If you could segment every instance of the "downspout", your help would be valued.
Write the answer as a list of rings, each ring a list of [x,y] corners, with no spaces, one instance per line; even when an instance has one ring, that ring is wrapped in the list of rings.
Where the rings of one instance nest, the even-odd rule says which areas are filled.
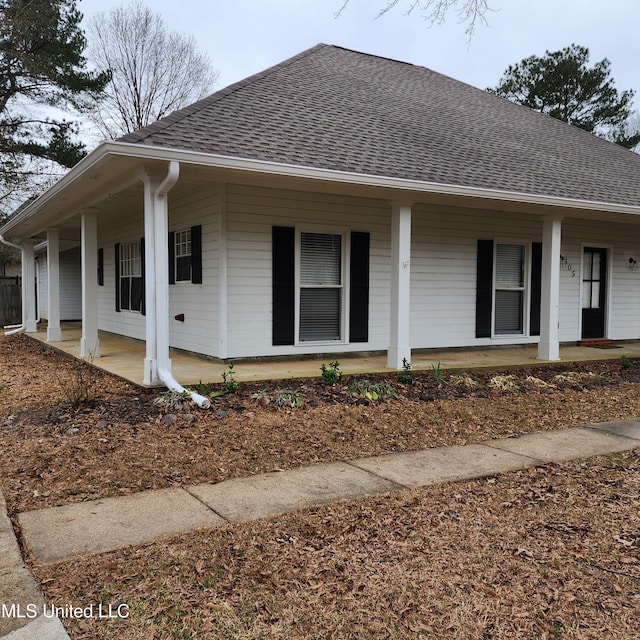
[[[8,336],[24,332],[26,328],[24,322],[17,325],[8,325],[3,328],[12,330],[5,332],[5,336]],[[15,243],[11,242],[6,239],[0,233],[0,242],[8,246],[18,249],[22,252],[22,247]]]
[[[192,391],[187,390],[174,379],[170,371],[167,359],[169,350],[168,321],[168,283],[160,295],[156,292],[157,305],[162,308],[156,310],[156,320],[157,328],[156,332],[157,348],[157,373],[159,378],[169,390],[181,393],[188,393],[195,404],[202,409],[210,409],[211,403],[209,399]],[[178,162],[171,160],[166,176],[153,195],[154,218],[155,224],[155,239],[156,249],[160,249],[157,244],[162,243],[162,250],[155,250],[156,268],[156,281],[158,281],[158,272],[162,274],[160,279],[161,283],[166,282],[168,271],[167,260],[162,258],[168,255],[166,246],[168,209],[166,199],[169,192],[178,181],[180,166]],[[158,222],[161,216],[162,224],[158,233]]]

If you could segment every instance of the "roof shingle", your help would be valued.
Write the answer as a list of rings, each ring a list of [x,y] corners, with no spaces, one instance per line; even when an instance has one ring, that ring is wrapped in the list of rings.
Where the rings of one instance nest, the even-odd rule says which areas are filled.
[[[234,157],[380,176],[625,205],[640,206],[640,156],[579,129],[423,67],[326,45],[319,45],[284,62],[222,90],[147,127],[119,139],[124,142],[143,143]]]

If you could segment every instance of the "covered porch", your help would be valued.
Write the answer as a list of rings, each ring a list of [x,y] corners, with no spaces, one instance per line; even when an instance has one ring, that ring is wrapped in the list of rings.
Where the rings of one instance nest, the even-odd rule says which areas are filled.
[[[484,369],[499,369],[551,366],[558,363],[539,361],[537,345],[517,347],[427,350],[412,354],[412,371],[429,371],[436,365],[444,372]],[[337,359],[345,375],[364,375],[376,373],[392,373],[387,366],[387,354],[368,356],[343,356],[334,354],[323,358],[275,360],[267,359],[259,361],[243,360],[234,363],[234,378],[239,381],[281,380],[319,376],[321,364]],[[145,342],[99,331],[101,357],[88,361],[95,366],[136,384],[142,384]],[[223,373],[228,371],[228,365],[198,355],[172,349],[170,355],[174,377],[183,385],[221,382]],[[560,359],[563,364],[604,360],[619,360],[623,355],[629,358],[640,358],[640,341],[618,341],[605,348],[590,346],[560,345]],[[26,334],[74,357],[80,358],[82,330],[80,323],[61,323],[61,341],[47,340],[47,325],[38,325],[38,331]]]

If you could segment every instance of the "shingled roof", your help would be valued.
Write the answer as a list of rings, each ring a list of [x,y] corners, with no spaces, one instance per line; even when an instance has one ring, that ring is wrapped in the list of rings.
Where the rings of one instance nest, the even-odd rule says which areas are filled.
[[[387,177],[615,204],[640,206],[640,156],[579,129],[423,67],[321,44],[265,71],[226,88],[147,127],[122,137],[120,141],[203,152],[226,156]]]

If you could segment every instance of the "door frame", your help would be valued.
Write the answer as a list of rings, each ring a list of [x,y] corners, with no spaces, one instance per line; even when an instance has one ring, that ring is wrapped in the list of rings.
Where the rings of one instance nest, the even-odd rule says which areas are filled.
[[[610,306],[612,279],[613,247],[611,244],[596,242],[582,242],[580,248],[578,304],[578,340],[582,339],[583,332],[582,321],[582,287],[584,267],[584,261],[585,247],[604,250],[606,253],[606,269],[604,281],[605,290],[604,299],[604,309],[603,334],[602,338],[607,339],[610,334]]]

